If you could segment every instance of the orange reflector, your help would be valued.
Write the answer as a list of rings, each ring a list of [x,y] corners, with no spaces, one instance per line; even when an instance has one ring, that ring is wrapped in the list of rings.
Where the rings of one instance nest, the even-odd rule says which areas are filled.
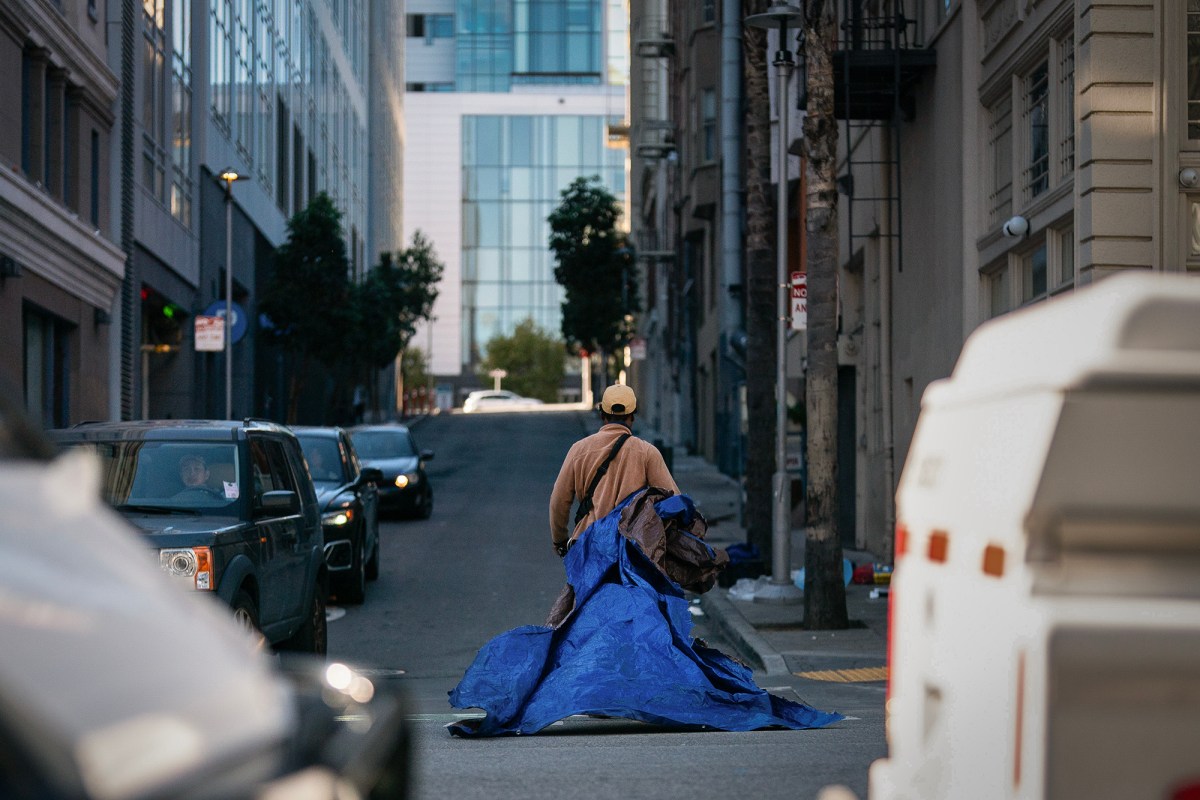
[[[897,560],[907,552],[909,535],[907,527],[902,523],[897,523],[895,531],[894,542],[894,558]]]
[[[982,569],[985,574],[997,577],[1001,577],[1004,572],[1005,552],[1002,547],[995,545],[988,545],[984,550]]]
[[[213,565],[210,548],[206,547],[197,547],[192,549],[195,554],[197,563],[195,578],[195,589],[208,591],[213,589],[212,583],[213,569]]]
[[[931,562],[943,563],[947,560],[948,550],[948,535],[945,531],[935,530],[930,535],[928,546],[928,557]]]

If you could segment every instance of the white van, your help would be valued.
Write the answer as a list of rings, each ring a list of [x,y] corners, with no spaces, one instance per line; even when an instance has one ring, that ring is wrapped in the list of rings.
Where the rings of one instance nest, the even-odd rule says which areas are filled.
[[[988,798],[1146,798],[1184,800],[1200,797],[1200,279],[1132,272],[986,324],[969,338],[951,378],[929,386],[897,493],[896,569],[892,578],[888,718],[889,755],[870,770],[871,800],[984,800]]]

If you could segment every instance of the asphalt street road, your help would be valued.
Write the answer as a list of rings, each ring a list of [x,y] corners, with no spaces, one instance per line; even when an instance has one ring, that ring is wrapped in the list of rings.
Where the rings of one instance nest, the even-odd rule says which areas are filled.
[[[427,465],[435,491],[435,510],[430,520],[383,520],[381,578],[369,586],[366,604],[331,614],[329,656],[364,668],[381,681],[405,690],[412,703],[416,742],[414,798],[480,798],[623,798],[812,798],[826,784],[843,783],[865,797],[867,765],[884,752],[879,688],[756,675],[759,685],[775,693],[849,715],[834,728],[816,731],[680,732],[627,721],[571,718],[535,736],[466,741],[450,736],[444,725],[467,713],[450,708],[447,698],[480,647],[496,634],[521,625],[541,623],[563,583],[562,565],[549,544],[547,503],[552,483],[569,445],[599,425],[589,413],[561,412],[447,415],[427,419],[413,430],[420,447],[435,450],[436,458]],[[700,617],[695,633],[729,653]]]

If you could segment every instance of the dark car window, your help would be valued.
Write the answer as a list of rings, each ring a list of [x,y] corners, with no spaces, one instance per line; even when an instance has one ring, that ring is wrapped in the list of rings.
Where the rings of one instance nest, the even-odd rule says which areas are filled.
[[[361,473],[362,467],[356,450],[348,435],[342,434],[339,438],[339,448],[343,451],[346,462],[349,468],[349,474],[351,478],[357,477]]]
[[[317,482],[346,482],[346,466],[343,452],[338,439],[320,436],[299,437],[311,478]]]
[[[193,510],[199,513],[228,513],[230,507],[241,498],[240,468],[236,445],[186,441],[154,442],[142,441],[97,442],[77,445],[94,451],[100,458],[102,470],[102,490],[105,501],[116,507],[136,506],[168,509]]]
[[[416,449],[411,437],[406,431],[359,431],[352,434],[354,445],[360,457],[367,459],[404,458],[417,456]]]
[[[296,491],[296,486],[287,465],[286,458],[279,443],[270,439],[254,436],[250,441],[251,454],[254,473],[256,496],[270,491],[287,490]]]

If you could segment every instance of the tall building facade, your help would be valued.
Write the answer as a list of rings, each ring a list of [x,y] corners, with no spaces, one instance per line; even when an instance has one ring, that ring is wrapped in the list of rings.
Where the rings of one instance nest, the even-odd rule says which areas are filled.
[[[125,135],[116,138],[112,159],[123,216],[120,239],[129,253],[122,302],[116,310],[122,333],[112,358],[123,366],[114,382],[115,417],[220,417],[224,415],[224,353],[196,352],[193,332],[196,315],[224,314],[226,261],[231,265],[234,311],[233,415],[281,418],[286,387],[281,362],[263,343],[263,323],[256,310],[258,288],[269,268],[274,249],[286,239],[286,221],[320,191],[327,192],[344,215],[344,234],[354,274],[361,275],[371,261],[371,215],[382,221],[399,216],[398,197],[384,181],[369,183],[368,154],[390,155],[402,139],[401,98],[380,102],[390,113],[371,114],[368,105],[369,62],[373,56],[382,67],[395,66],[388,50],[401,42],[368,37],[369,3],[365,0],[277,0],[265,4],[241,0],[212,0],[200,5],[182,0],[144,0],[131,16],[115,3],[109,17],[115,31],[109,61],[125,86],[117,113]],[[219,176],[228,169],[240,175],[228,195]],[[396,175],[395,160],[385,160],[379,176]]]
[[[110,196],[110,141],[114,132],[113,106],[119,89],[116,74],[106,65],[105,2],[54,2],[50,0],[0,0],[0,124],[0,390],[25,407],[35,421],[49,428],[107,416],[109,408],[110,341],[113,336],[112,311],[125,270],[125,257],[115,242],[114,214]]]
[[[460,403],[464,393],[480,386],[475,370],[492,336],[510,334],[520,322],[531,317],[542,329],[559,336],[563,292],[554,280],[547,217],[560,201],[559,193],[576,177],[598,175],[616,196],[625,198],[626,151],[622,141],[610,142],[625,116],[625,89],[628,64],[626,11],[622,0],[414,0],[407,5],[405,50],[407,135],[405,146],[404,226],[406,237],[421,229],[432,241],[446,268],[432,321],[413,340],[428,353],[444,402]]]

